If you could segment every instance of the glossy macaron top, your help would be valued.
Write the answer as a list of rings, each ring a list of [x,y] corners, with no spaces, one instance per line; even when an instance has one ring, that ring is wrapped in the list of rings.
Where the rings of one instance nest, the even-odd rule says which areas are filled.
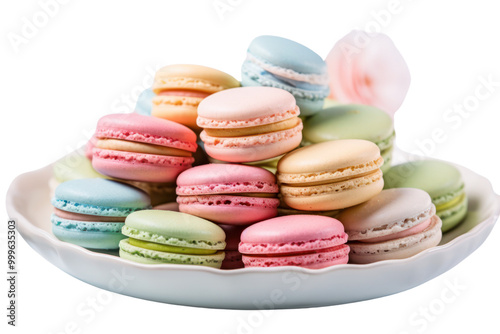
[[[463,191],[464,185],[461,175],[458,169],[452,165],[443,161],[433,160],[420,160],[406,163],[394,166],[384,175],[385,189],[406,187],[413,188],[418,188],[427,192],[431,197],[434,203],[438,205],[448,201]]]
[[[241,87],[222,91],[206,98],[199,104],[198,111],[198,118],[197,122],[200,127],[209,128],[226,127],[250,127],[282,121],[299,115],[299,110],[295,103],[295,99],[292,94],[280,89],[271,87]]]
[[[191,215],[174,211],[154,210],[145,210],[135,212],[129,215],[125,221],[125,225],[122,230],[123,234],[135,239],[181,247],[221,250],[225,248],[225,233],[219,226],[207,220]]]
[[[435,213],[435,208],[430,197],[425,191],[414,188],[400,188],[394,189],[384,190],[374,197],[365,202],[342,211],[337,218],[342,222],[349,236],[349,240],[360,240],[378,237],[399,232],[404,229],[409,229],[431,218]]]
[[[157,94],[163,90],[178,89],[187,89],[199,91],[203,91],[209,93],[214,93],[226,89],[240,86],[240,82],[227,73],[205,66],[190,64],[175,64],[163,67],[156,72],[155,78],[153,86],[153,91]]]
[[[239,251],[245,254],[266,254],[285,253],[307,251],[337,246],[343,244],[347,241],[347,235],[344,231],[343,225],[337,220],[333,218],[315,215],[294,215],[273,218],[251,225],[244,230],[241,235],[241,241],[239,247]]]
[[[180,174],[177,179],[177,195],[184,195],[234,193],[278,193],[278,188],[275,175],[263,168],[251,166],[234,164],[208,164],[191,168]]]
[[[115,181],[99,178],[93,178],[91,179],[82,179],[72,180],[62,183],[56,188],[54,197],[52,203],[55,208],[65,211],[84,214],[104,216],[126,216],[132,212],[138,210],[150,208],[151,205],[149,196],[144,192],[134,187]]]
[[[255,38],[250,44],[247,52],[251,55],[261,60],[277,66],[289,69],[300,73],[315,74],[325,75],[327,68],[326,64],[320,56],[312,50],[301,44],[291,40],[282,37],[266,35],[262,35]]]
[[[278,181],[286,183],[302,183],[308,181],[297,174],[329,172],[328,178],[340,179],[346,177],[376,170],[381,163],[380,150],[374,143],[365,140],[351,139],[346,140],[328,141],[303,147],[286,154],[278,163]]]
[[[195,152],[197,147],[196,140],[196,134],[190,129],[180,124],[170,121],[154,117],[142,115],[135,113],[127,114],[112,114],[102,117],[98,122],[96,132],[96,137],[100,139],[105,138],[118,139],[145,143],[176,148],[193,152]]]
[[[313,143],[321,142],[330,140],[349,139],[363,139],[376,143],[382,150],[391,146],[394,133],[393,121],[389,115],[383,111],[375,107],[357,104],[347,104],[332,107],[325,109],[309,118],[304,123],[303,137],[305,141]]]

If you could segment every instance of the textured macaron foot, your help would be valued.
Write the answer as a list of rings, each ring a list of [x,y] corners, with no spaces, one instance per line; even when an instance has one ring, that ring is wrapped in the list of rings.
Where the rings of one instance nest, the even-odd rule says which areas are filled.
[[[229,164],[210,164],[192,168],[180,174],[177,180],[177,199],[180,211],[204,218],[218,223],[236,225],[245,225],[277,216],[279,202],[277,197],[278,187],[275,176],[263,168],[252,166]]]
[[[310,215],[297,215],[291,216],[274,218],[251,225],[242,232],[239,250],[243,255],[242,260],[246,267],[300,266],[305,268],[318,269],[338,264],[344,264],[348,262],[349,246],[345,244],[347,240],[347,236],[342,225],[338,220],[329,217]]]
[[[253,162],[275,158],[298,147],[302,139],[302,122],[299,117],[300,112],[291,94],[279,89],[268,87],[242,87],[223,91],[212,95],[203,100],[199,106],[197,124],[204,129],[199,136],[204,144],[205,151],[211,158],[227,162]]]

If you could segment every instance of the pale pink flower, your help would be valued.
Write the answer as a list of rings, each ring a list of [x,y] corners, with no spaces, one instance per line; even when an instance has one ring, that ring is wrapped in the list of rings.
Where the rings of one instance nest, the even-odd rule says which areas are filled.
[[[355,30],[351,32],[336,43],[325,59],[328,69],[330,88],[330,97],[342,103],[357,103],[374,106],[387,112],[392,117],[401,105],[409,88],[410,80],[410,74],[406,63],[392,41],[387,35],[378,33],[373,34]]]

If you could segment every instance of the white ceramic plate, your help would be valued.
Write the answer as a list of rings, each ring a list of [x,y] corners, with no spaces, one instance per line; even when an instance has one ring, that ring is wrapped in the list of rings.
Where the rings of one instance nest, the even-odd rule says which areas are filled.
[[[56,266],[67,273],[85,282],[104,289],[122,294],[160,302],[205,307],[239,309],[269,309],[310,307],[340,304],[365,300],[394,294],[417,286],[447,271],[463,260],[481,245],[490,233],[498,217],[500,209],[500,197],[494,193],[488,180],[463,167],[457,166],[463,174],[469,199],[469,210],[467,218],[459,227],[444,235],[441,245],[407,259],[384,261],[367,265],[342,265],[316,270],[293,267],[240,269],[227,271],[198,266],[168,265],[144,265],[126,261],[111,253],[97,253],[56,239],[51,233],[49,191],[48,181],[51,175],[51,165],[42,169],[21,175],[13,181],[7,195],[7,208],[10,218],[16,219],[18,230],[31,247]],[[404,153],[398,152],[395,160],[408,160]]]

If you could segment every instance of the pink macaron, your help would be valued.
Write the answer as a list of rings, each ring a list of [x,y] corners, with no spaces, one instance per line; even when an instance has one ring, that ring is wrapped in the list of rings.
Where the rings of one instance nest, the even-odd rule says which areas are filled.
[[[297,266],[307,268],[318,269],[348,262],[349,247],[345,244],[348,238],[343,226],[338,220],[329,217],[313,215],[293,215],[274,218],[251,225],[242,232],[239,250],[243,255],[243,260],[245,267]]]
[[[260,167],[234,164],[207,164],[189,169],[181,173],[177,179],[177,201],[181,212],[187,213],[219,223],[235,225],[244,225],[267,219],[276,216],[279,203],[277,196],[279,190],[274,174]]]
[[[302,138],[302,123],[298,116],[300,112],[293,95],[284,90],[271,87],[242,87],[225,90],[214,94],[206,98],[199,104],[198,111],[197,125],[204,129],[200,135],[207,153],[212,158],[227,162],[251,162],[274,158],[290,151],[299,146]]]
[[[166,120],[132,113],[130,114],[113,114],[102,117],[98,122],[95,136],[97,140],[92,151],[93,155],[92,164],[97,171],[107,176],[121,179],[148,182],[174,182],[178,174],[190,167],[194,161],[192,154],[197,149],[196,135],[192,130],[180,124]]]
[[[236,225],[218,224],[224,231],[226,235],[226,248],[224,249],[225,255],[224,259],[222,263],[221,269],[236,269],[245,267],[242,261],[242,254],[238,250],[241,234],[246,227],[245,225]]]

